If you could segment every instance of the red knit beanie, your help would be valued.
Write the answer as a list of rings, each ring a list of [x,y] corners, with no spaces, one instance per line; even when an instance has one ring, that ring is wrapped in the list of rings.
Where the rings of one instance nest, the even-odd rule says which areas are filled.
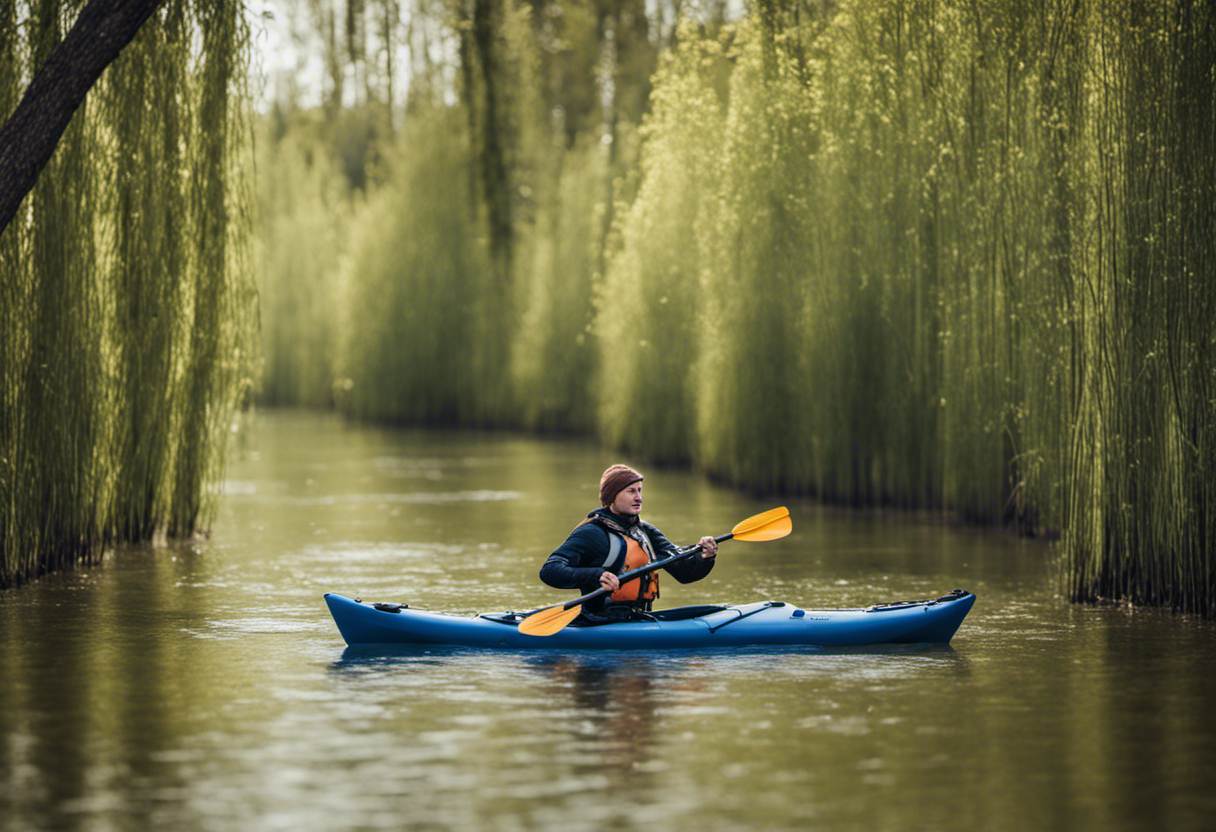
[[[643,475],[625,464],[615,464],[606,469],[601,476],[600,487],[600,499],[602,505],[607,506],[611,504],[619,492],[633,484],[644,479]]]

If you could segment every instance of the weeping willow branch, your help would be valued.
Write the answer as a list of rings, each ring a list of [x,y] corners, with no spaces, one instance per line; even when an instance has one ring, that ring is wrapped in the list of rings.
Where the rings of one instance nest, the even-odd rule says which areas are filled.
[[[7,227],[53,153],[72,117],[98,79],[164,0],[93,0],[85,8],[68,34],[52,52],[34,77],[16,110],[0,130],[0,234]]]

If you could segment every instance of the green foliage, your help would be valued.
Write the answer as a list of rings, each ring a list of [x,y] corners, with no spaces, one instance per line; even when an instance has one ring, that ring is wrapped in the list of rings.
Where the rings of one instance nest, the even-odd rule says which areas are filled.
[[[214,495],[206,489],[220,474],[233,411],[248,384],[249,345],[245,342],[257,296],[249,279],[245,242],[251,220],[247,213],[251,198],[242,166],[249,163],[242,154],[249,140],[243,114],[250,96],[244,86],[248,36],[242,3],[201,0],[193,9],[202,38],[200,65],[194,68],[197,145],[187,168],[191,188],[189,222],[193,231],[187,323],[188,341],[183,359],[182,395],[178,398],[175,424],[179,442],[174,461],[172,498],[169,509],[168,534],[186,537],[208,522]]]
[[[553,153],[558,169],[548,191],[537,200],[537,218],[534,226],[522,241],[516,276],[520,325],[512,335],[512,377],[522,425],[544,431],[591,431],[594,426],[594,404],[596,397],[596,350],[591,325],[594,313],[593,282],[601,239],[602,185],[606,177],[607,153],[599,143],[588,142],[568,151]]]
[[[86,100],[17,216],[0,237],[0,376],[4,404],[0,424],[0,586],[96,557],[104,540],[146,540],[159,530],[186,537],[206,523],[212,487],[219,477],[230,421],[248,362],[247,335],[255,302],[243,263],[247,197],[236,175],[245,141],[240,116],[248,98],[241,84],[248,46],[242,9],[237,3],[192,3],[170,1],[144,28]],[[78,13],[80,4],[48,0],[32,5],[30,27],[15,28],[12,3],[0,8],[0,103],[7,115],[27,80]]]
[[[189,241],[180,230],[188,224],[189,192],[182,149],[190,134],[188,119],[174,103],[189,80],[189,25],[184,4],[172,4],[160,25],[150,27],[130,45],[98,92],[106,121],[113,126],[114,150],[126,163],[105,171],[111,179],[101,191],[110,201],[99,214],[113,219],[111,270],[107,283],[114,309],[113,341],[116,354],[116,381],[126,406],[119,408],[115,429],[117,475],[113,498],[113,536],[120,540],[147,540],[164,521],[170,490],[165,481],[176,445],[174,418],[174,367],[181,341],[183,300],[188,283]]]
[[[1013,187],[1041,183],[1043,168],[1024,147],[1040,128],[1032,80],[1012,84],[1008,69],[1027,60],[1024,41],[974,35],[966,10],[952,7],[858,2],[846,4],[828,18],[797,18],[769,6],[736,30],[725,130],[692,130],[679,140],[656,102],[643,155],[643,181],[632,215],[664,218],[676,213],[697,228],[695,245],[673,241],[659,219],[622,226],[623,252],[612,266],[637,275],[644,270],[628,253],[646,250],[645,264],[660,262],[660,251],[680,251],[683,270],[700,273],[698,342],[677,363],[696,367],[697,463],[748,488],[800,490],[856,504],[888,503],[949,508],[979,519],[1043,522],[1027,489],[1038,487],[1043,458],[1058,460],[1065,440],[1026,415],[1052,396],[1052,374],[1023,376],[1023,364],[1054,369],[1059,333],[1020,338],[1031,312],[1049,307],[1050,279],[1030,256],[1052,217],[1010,196]],[[655,101],[694,102],[717,82],[714,63],[686,57],[693,75],[657,77]],[[656,457],[685,456],[679,433],[640,430],[641,450]],[[681,167],[664,141],[697,151],[705,160]],[[659,207],[675,193],[709,209],[697,212]],[[628,408],[634,422],[658,417],[657,408]],[[683,124],[705,107],[692,102],[673,121]],[[681,53],[696,55],[691,28],[681,36]],[[660,374],[663,389],[679,391],[687,381]],[[647,299],[681,281],[668,279],[640,295]],[[990,19],[1013,28],[1025,22],[1003,20],[995,7]],[[1027,432],[1046,445],[1023,448]],[[606,304],[601,320],[613,320],[618,310]]]
[[[1094,63],[1091,166],[1104,186],[1092,204],[1093,235],[1086,241],[1087,269],[1071,288],[1078,322],[1076,414],[1068,473],[1068,522],[1065,539],[1074,599],[1124,599],[1216,615],[1216,575],[1212,567],[1212,541],[1216,539],[1216,330],[1216,163],[1212,145],[1216,130],[1216,12],[1209,4],[1136,2],[1109,12],[1092,27],[1092,48],[1105,59]]]
[[[656,327],[641,311],[699,272],[699,340],[674,363],[695,368],[697,443],[689,456],[700,466],[740,485],[761,490],[804,490],[832,500],[940,508],[977,520],[1065,530],[1075,598],[1120,597],[1211,613],[1216,597],[1205,541],[1212,540],[1212,415],[1212,207],[1213,25],[1207,6],[1141,2],[1117,9],[1086,4],[926,4],[860,1],[842,4],[825,19],[796,18],[766,4],[736,31],[726,124],[699,167],[677,161],[695,142],[678,134],[660,103],[669,90],[682,102],[713,84],[713,73],[658,75],[637,199],[620,225],[622,244],[605,284],[634,290],[608,293],[599,321],[607,355],[632,319],[642,323],[635,345],[653,337]],[[650,378],[675,398],[641,397],[605,414],[606,438],[656,458],[684,458],[683,438],[654,426],[679,403],[688,378],[671,374],[668,348],[625,375],[627,390]],[[682,218],[699,226],[692,246],[666,220],[683,198]],[[673,247],[684,256],[657,281],[642,281]],[[688,31],[675,60],[696,65]]]
[[[343,179],[325,144],[311,136],[307,130],[294,125],[277,139],[267,130],[260,131],[258,147],[258,209],[255,238],[260,307],[263,366],[260,399],[268,405],[295,404],[309,406],[332,405],[338,342],[338,311],[341,294],[337,276],[341,273],[353,209]]]
[[[505,399],[508,382],[506,358],[494,337],[511,313],[504,285],[491,269],[488,248],[476,208],[470,208],[472,158],[462,113],[457,107],[415,112],[404,129],[390,185],[370,200],[356,231],[347,296],[340,403],[345,412],[360,418],[430,424],[476,424],[503,417],[490,404]]]
[[[710,472],[761,491],[803,486],[814,460],[812,449],[813,426],[806,417],[817,396],[807,381],[806,331],[815,276],[806,264],[820,223],[812,193],[813,174],[806,161],[816,150],[817,139],[812,118],[813,99],[804,88],[795,56],[762,48],[769,41],[751,24],[740,29],[728,107],[716,161],[697,166],[709,171],[708,211],[699,229],[702,246],[699,335],[700,357],[696,375],[698,443],[695,456]]]
[[[702,79],[704,68],[718,60],[717,44],[689,39],[667,58],[657,77],[652,114],[643,133],[641,184],[635,200],[618,218],[619,249],[614,252],[598,295],[597,333],[601,350],[600,433],[609,443],[666,461],[685,462],[692,456],[694,436],[694,390],[690,371],[698,351],[698,313],[701,306],[697,228],[703,227],[711,196],[704,184],[715,180],[716,150],[724,126],[717,95]]]
[[[437,34],[427,16],[440,17],[439,40],[459,58],[454,68],[416,60],[401,134],[391,141],[378,133],[361,158],[381,158],[374,175],[351,177],[343,132],[332,125],[352,120],[363,104],[341,109],[332,97],[319,124],[311,113],[278,106],[266,130],[286,143],[286,151],[265,162],[259,227],[266,355],[263,399],[272,403],[315,403],[321,380],[340,361],[334,386],[342,409],[355,416],[396,421],[526,425],[545,430],[591,430],[595,422],[594,280],[603,267],[614,176],[624,169],[641,89],[648,88],[648,44],[614,43],[615,36],[645,29],[646,19],[637,0],[605,4],[482,2],[446,8],[420,7],[414,36],[423,48]],[[341,198],[298,186],[313,176],[290,143],[342,166],[350,183],[368,180],[368,203],[354,215]],[[604,72],[620,93],[604,113]],[[328,215],[337,245],[317,232]],[[331,9],[320,3],[318,20],[329,20]],[[487,262],[494,277],[479,273]],[[311,372],[307,387],[296,381]]]
[[[658,38],[637,1],[566,4],[479,0],[450,7],[444,43],[455,66],[431,66],[412,85],[404,133],[354,230],[350,259],[314,284],[320,311],[337,290],[343,319],[343,407],[359,417],[439,424],[519,424],[545,430],[594,430],[609,444],[655,460],[691,463],[728,482],[759,491],[803,492],[850,504],[927,508],[1032,532],[1064,531],[1075,598],[1122,597],[1212,613],[1216,596],[1209,549],[1213,535],[1214,291],[1214,24],[1210,4],[1140,0],[1131,3],[873,0],[808,5],[761,2],[739,23],[682,24],[650,80]],[[312,219],[339,213],[317,189],[303,196]],[[326,324],[282,306],[301,319],[274,332],[328,331]],[[298,350],[306,338],[268,340],[274,352]],[[290,380],[293,363],[275,358],[267,366]],[[268,378],[267,391],[293,388]]]

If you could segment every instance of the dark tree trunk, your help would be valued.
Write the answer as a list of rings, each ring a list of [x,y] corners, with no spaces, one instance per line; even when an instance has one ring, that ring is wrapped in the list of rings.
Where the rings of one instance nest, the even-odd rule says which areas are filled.
[[[511,270],[513,231],[510,176],[502,136],[509,128],[505,125],[499,96],[496,48],[494,42],[496,25],[501,26],[501,20],[495,0],[474,0],[472,26],[473,43],[481,70],[483,105],[480,142],[481,164],[481,175],[487,201],[491,249],[500,279],[508,279]]]
[[[35,75],[16,110],[0,130],[0,234],[8,226],[25,196],[33,187],[39,174],[50,158],[73,115],[101,74],[131,40],[163,0],[91,0],[66,36]]]

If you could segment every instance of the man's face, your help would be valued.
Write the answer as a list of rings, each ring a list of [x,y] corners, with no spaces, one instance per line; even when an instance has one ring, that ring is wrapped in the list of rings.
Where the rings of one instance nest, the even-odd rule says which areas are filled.
[[[629,486],[618,493],[609,507],[612,512],[620,516],[639,515],[643,500],[642,493],[643,483],[639,481]]]

